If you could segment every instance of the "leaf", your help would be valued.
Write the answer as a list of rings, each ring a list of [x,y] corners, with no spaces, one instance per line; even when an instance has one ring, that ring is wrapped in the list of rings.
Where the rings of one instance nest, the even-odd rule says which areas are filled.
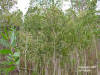
[[[12,32],[11,35],[11,45],[13,43],[14,39],[14,32]]]
[[[18,66],[20,62],[19,55],[20,57],[20,52],[15,52],[13,56],[14,56],[16,66],[17,64]]]
[[[0,44],[1,44],[6,47],[9,47],[9,42],[6,40],[2,38],[1,40],[0,38]]]
[[[3,65],[1,66],[6,65],[10,65],[14,64],[11,60],[10,62],[8,61],[4,61],[0,63],[0,65]]]
[[[4,72],[8,72],[12,71],[16,69],[16,66],[12,64],[10,65],[11,64],[7,65],[6,65],[1,68],[0,67],[0,71]],[[7,66],[8,66],[8,67],[7,68]]]
[[[16,38],[14,30],[11,32],[11,46],[15,46],[16,44],[15,39],[16,41]]]
[[[20,59],[19,59],[15,62],[17,66],[18,64],[19,66],[20,60]]]
[[[20,52],[15,52],[13,56],[18,57],[20,56]]]
[[[4,54],[3,55],[12,53],[11,50],[6,49],[2,49],[1,51],[0,49],[0,54]]]
[[[15,70],[17,68],[14,66],[9,67],[11,68],[7,68],[5,69],[9,72]]]
[[[12,65],[13,66],[9,67],[0,68],[0,72],[1,71],[9,72],[12,71],[16,69],[16,66]]]
[[[8,39],[6,35],[3,33],[1,33],[2,37],[6,40]]]

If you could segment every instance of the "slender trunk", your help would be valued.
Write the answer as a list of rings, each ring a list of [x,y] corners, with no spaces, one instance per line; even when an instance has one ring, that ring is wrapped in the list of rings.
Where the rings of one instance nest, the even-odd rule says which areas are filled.
[[[53,54],[53,58],[54,70],[53,75],[56,75],[56,34],[53,28],[54,39],[53,44],[53,52],[54,50]]]
[[[41,62],[36,63],[36,71],[37,71],[38,75],[40,75],[40,64]],[[37,40],[37,51],[39,47],[38,48],[39,44],[38,41],[39,41],[39,36],[37,35],[36,41]],[[40,59],[40,57],[39,58]],[[38,34],[38,33],[37,33]]]
[[[58,75],[61,75],[61,70],[60,63],[60,59],[58,59]]]
[[[20,65],[19,63],[18,68],[19,75],[21,75],[20,72]]]
[[[77,48],[76,49],[77,60],[77,75],[79,75],[78,69],[79,65],[79,56]]]
[[[23,74],[27,75],[27,57],[26,59],[27,54],[26,54],[28,47],[28,35],[26,38],[26,48],[24,53],[25,55],[25,60],[24,58],[25,62],[25,73]]]
[[[45,64],[45,75],[48,75],[48,64]]]
[[[99,74],[98,65],[98,55],[97,44],[96,46],[97,43],[96,42],[95,35],[93,35],[93,40],[96,53],[96,61],[97,71],[97,75],[99,75],[98,72]]]
[[[54,67],[54,71],[53,75],[56,75],[56,58],[55,47],[55,41],[54,43],[54,49],[53,60]]]
[[[86,52],[84,50],[85,57],[84,55],[85,59],[85,65],[84,63],[85,67],[88,66],[87,65],[86,60],[87,62],[86,57]],[[84,73],[86,74],[84,75],[87,75],[87,72]],[[85,71],[88,69],[85,68]]]

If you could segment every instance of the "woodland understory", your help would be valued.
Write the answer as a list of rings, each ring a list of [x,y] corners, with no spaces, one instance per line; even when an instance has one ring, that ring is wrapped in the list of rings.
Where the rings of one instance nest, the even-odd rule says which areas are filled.
[[[100,11],[97,11],[96,8],[97,0],[70,0],[71,6],[70,8],[65,11],[63,11],[61,6],[63,1],[59,0],[32,0],[30,1],[30,5],[26,14],[25,15],[19,10],[16,11],[11,13],[9,11],[14,4],[16,4],[16,2],[12,0],[0,0],[0,52],[0,75],[100,75],[100,15],[97,14],[100,13]],[[33,4],[37,3],[35,6]]]

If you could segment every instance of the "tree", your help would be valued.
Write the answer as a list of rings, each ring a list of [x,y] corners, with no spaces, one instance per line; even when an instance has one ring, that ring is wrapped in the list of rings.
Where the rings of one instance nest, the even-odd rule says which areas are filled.
[[[1,6],[0,12],[0,16],[1,14],[0,19],[0,36],[1,34],[0,41],[0,46],[2,46],[2,48],[0,48],[0,55],[2,62],[0,64],[1,65],[3,66],[0,66],[0,73],[3,74],[7,74],[12,71],[16,69],[17,66],[18,68],[19,64],[19,52],[16,47],[17,43],[16,38],[16,36],[18,32],[15,30],[19,30],[19,26],[22,25],[22,13],[19,11],[11,13],[9,11],[11,8],[16,2],[15,0],[14,1],[10,0],[0,0],[0,8]],[[7,67],[8,66],[10,67]]]
[[[93,1],[89,0],[70,0],[72,8],[76,10],[77,11],[86,10],[91,9],[95,9],[96,7],[97,0],[91,0]]]
[[[11,8],[16,2],[15,0],[11,1],[13,0],[2,0],[4,1],[0,0],[0,16],[1,14],[0,19],[0,23],[1,25],[0,26],[2,26],[6,25],[5,22],[6,24],[9,20],[11,13],[9,11]],[[2,24],[3,24],[4,25],[2,25]]]
[[[25,62],[27,62],[30,60],[35,63],[34,72],[34,73],[39,74],[50,74],[56,75],[58,72],[58,68],[60,73],[63,72],[60,70],[64,69],[64,73],[66,74],[66,69],[67,70],[69,75],[73,75],[73,73],[76,73],[76,70],[78,75],[78,69],[79,65],[87,65],[87,62],[90,62],[88,61],[84,61],[88,58],[84,58],[89,54],[85,53],[88,52],[93,49],[91,48],[96,48],[94,44],[94,36],[96,37],[95,31],[97,31],[97,22],[98,18],[96,14],[95,16],[95,11],[94,6],[95,8],[95,4],[93,1],[94,5],[92,7],[92,2],[88,2],[90,3],[83,6],[84,10],[83,10],[80,8],[81,11],[76,12],[76,10],[70,9],[66,11],[66,14],[64,14],[62,10],[54,4],[50,5],[45,8],[37,7],[39,6],[34,7],[30,7],[26,15],[25,16],[24,24],[23,37],[21,35],[21,43],[20,48],[25,51],[21,51],[24,52],[25,52],[26,57]],[[85,7],[88,7],[86,10]],[[46,69],[49,68],[49,71]],[[26,39],[27,36],[27,41]],[[77,69],[75,70],[72,69]],[[81,54],[82,52],[82,56]],[[91,65],[90,63],[89,65]],[[79,6],[78,7],[79,9]]]

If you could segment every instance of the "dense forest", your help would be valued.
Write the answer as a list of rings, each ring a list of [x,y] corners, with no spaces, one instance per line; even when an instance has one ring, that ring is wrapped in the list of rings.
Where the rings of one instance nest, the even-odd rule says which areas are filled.
[[[96,5],[98,1],[96,0],[70,0],[71,5],[70,8],[65,11],[62,10],[62,5],[64,0],[30,0],[30,5],[26,14],[25,15],[19,10],[10,13],[10,9],[15,5],[17,0],[0,0],[0,75],[100,75],[100,15],[97,14],[100,13],[100,10],[96,10]]]

